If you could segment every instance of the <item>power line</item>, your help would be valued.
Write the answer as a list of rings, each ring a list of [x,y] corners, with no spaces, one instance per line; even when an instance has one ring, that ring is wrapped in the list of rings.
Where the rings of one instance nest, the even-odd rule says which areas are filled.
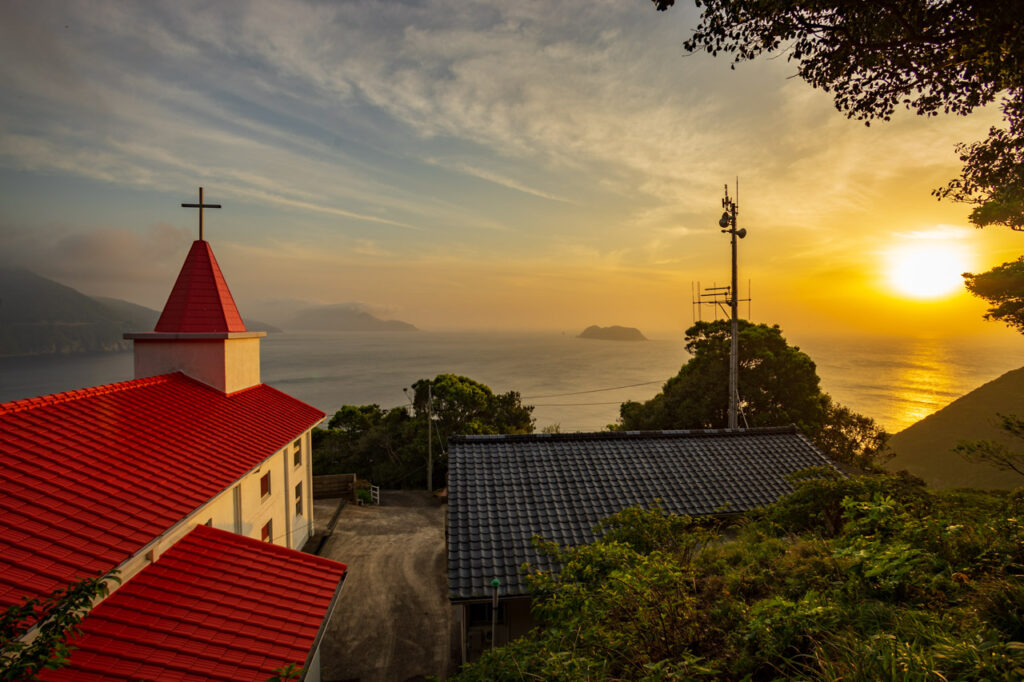
[[[568,396],[585,394],[608,391],[664,383],[664,380],[657,380],[620,386],[565,393],[530,396],[522,396],[522,400],[528,400]]]
[[[582,406],[605,405],[617,405],[622,404],[623,401],[613,401],[609,402],[602,402],[580,403],[547,404],[538,404],[532,406],[534,407],[551,407],[574,406]]]

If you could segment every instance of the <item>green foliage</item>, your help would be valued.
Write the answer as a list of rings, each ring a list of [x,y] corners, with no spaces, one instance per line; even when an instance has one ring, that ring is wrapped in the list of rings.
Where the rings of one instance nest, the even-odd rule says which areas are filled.
[[[442,373],[433,379],[422,379],[412,385],[412,406],[384,410],[378,405],[342,406],[329,421],[327,428],[313,431],[313,474],[352,473],[388,488],[423,488],[427,481],[426,466],[428,455],[428,413],[433,416],[431,435],[434,467],[433,481],[443,481],[447,466],[445,450],[449,436],[467,434],[531,433],[533,429],[532,407],[522,405],[519,393],[512,391],[498,395],[485,385],[463,376]]]
[[[739,320],[739,390],[744,415],[751,426],[795,424],[805,430],[822,422],[823,406],[815,364],[798,348],[789,346],[778,327]],[[626,402],[620,410],[624,430],[679,428],[723,428],[727,422],[731,327],[728,321],[697,322],[686,333],[686,347],[692,356],[676,376],[667,381],[661,394],[644,404]]]
[[[986,463],[1002,470],[1012,471],[1024,477],[1024,451],[1012,451],[1002,443],[988,440],[980,441],[961,441],[953,450],[966,458],[972,460]],[[1009,434],[1017,438],[1024,438],[1024,420],[1016,416],[1000,414],[1001,428]]]
[[[559,561],[556,571],[531,571],[527,579],[535,594],[534,613],[540,625],[526,636],[466,667],[457,679],[778,680],[1011,680],[1024,676],[1024,494],[981,493],[973,491],[927,492],[919,481],[898,475],[843,478],[814,470],[798,478],[795,492],[766,509],[715,521],[666,516],[660,510],[628,509],[603,522],[597,542],[576,548],[545,547]]]
[[[1015,261],[1005,263],[986,272],[978,274],[964,273],[965,285],[970,292],[991,305],[984,316],[985,319],[1002,322],[1019,332],[1024,333],[1024,256]]]
[[[788,344],[779,327],[739,320],[739,366],[738,387],[743,415],[751,427],[794,424],[835,460],[863,470],[876,469],[888,435],[870,419],[834,403],[821,389],[814,362],[797,347]],[[731,325],[727,320],[697,322],[686,333],[686,347],[692,356],[676,376],[669,379],[659,394],[645,403],[627,402],[621,405],[619,429],[628,430],[724,428],[728,422],[728,386]]]
[[[990,127],[988,138],[979,142],[958,145],[959,158],[963,165],[961,177],[951,180],[946,187],[935,190],[933,194],[941,198],[949,197],[955,200],[974,205],[969,217],[970,221],[978,227],[997,224],[1007,225],[1014,230],[1024,230],[1024,90],[1019,87],[1004,99],[1003,106],[1004,117],[1009,124],[1008,129]]]
[[[683,44],[685,50],[733,54],[734,64],[783,51],[806,82],[833,95],[836,107],[850,117],[868,122],[874,119],[888,120],[900,104],[927,117],[941,112],[966,115],[1002,95],[1002,112],[1008,128],[992,128],[984,141],[957,147],[964,167],[961,176],[933,193],[940,198],[947,197],[976,205],[970,216],[975,225],[1002,224],[1017,230],[1024,229],[1024,13],[1010,10],[1003,0],[890,0],[886,2],[773,0],[697,0],[701,15],[692,35]],[[675,0],[653,0],[659,11],[673,5]]]
[[[105,597],[109,592],[108,582],[120,582],[115,571],[92,578],[87,578],[60,589],[43,598],[24,599],[23,603],[10,606],[0,616],[0,680],[37,680],[39,673],[47,669],[57,669],[66,665],[73,647],[70,642],[79,634],[78,625],[91,608],[95,599]]]
[[[273,675],[266,682],[289,682],[302,680],[305,672],[301,666],[292,662],[275,670]]]

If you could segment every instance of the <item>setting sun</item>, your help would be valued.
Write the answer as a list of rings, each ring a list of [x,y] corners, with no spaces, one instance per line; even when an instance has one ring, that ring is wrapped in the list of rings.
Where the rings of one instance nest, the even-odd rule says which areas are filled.
[[[929,299],[947,296],[959,290],[963,285],[961,274],[970,268],[967,257],[961,245],[944,242],[915,242],[892,250],[888,254],[888,278],[890,286],[901,295],[916,298]]]

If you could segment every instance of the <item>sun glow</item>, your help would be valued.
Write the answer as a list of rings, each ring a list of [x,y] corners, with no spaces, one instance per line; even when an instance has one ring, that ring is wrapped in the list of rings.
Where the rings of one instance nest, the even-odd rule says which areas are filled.
[[[970,269],[969,260],[965,245],[941,241],[928,241],[920,240],[898,247],[888,252],[888,276],[889,284],[895,291],[904,296],[922,299],[934,299],[948,296],[962,289],[963,285],[962,273]]]

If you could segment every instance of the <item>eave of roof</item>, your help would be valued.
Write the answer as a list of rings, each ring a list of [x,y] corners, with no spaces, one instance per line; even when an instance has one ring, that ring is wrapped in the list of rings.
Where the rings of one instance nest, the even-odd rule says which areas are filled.
[[[277,669],[289,663],[304,664],[347,572],[344,564],[204,526],[198,526],[165,553],[96,607],[82,623],[82,635],[71,642],[75,648],[67,667],[41,675],[43,680],[122,679],[171,680],[194,679],[227,680],[267,680]]]
[[[41,596],[76,579],[112,569],[321,420],[325,413],[263,384],[228,395],[177,373],[0,404],[0,607],[19,602],[22,597]]]
[[[457,602],[491,597],[490,581],[496,577],[502,582],[499,597],[527,595],[520,568],[524,563],[543,568],[550,564],[531,544],[535,535],[565,546],[583,545],[596,539],[592,527],[601,520],[629,506],[659,507],[668,513],[698,515],[743,511],[768,504],[792,490],[788,475],[811,466],[836,467],[792,426],[770,429],[621,432],[487,436],[461,436],[450,440],[449,454],[448,561],[450,599]]]

